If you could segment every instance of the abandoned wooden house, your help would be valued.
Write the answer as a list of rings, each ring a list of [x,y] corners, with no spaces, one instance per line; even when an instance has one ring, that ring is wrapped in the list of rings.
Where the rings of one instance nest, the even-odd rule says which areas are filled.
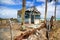
[[[27,8],[29,9],[25,10],[25,19],[24,17],[25,23],[30,23],[34,24],[39,23],[40,19],[40,17],[41,13],[35,8],[37,7],[30,7],[32,8]],[[17,14],[17,18],[18,22],[21,22],[22,20],[21,21],[22,17],[21,19],[22,10],[19,10]],[[36,22],[37,21],[39,22]]]

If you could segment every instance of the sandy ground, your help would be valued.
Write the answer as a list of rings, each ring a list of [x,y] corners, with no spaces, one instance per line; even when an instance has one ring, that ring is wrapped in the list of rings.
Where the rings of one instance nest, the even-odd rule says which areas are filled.
[[[0,40],[11,40],[10,28],[9,24],[5,24],[7,25],[0,25]],[[50,40],[60,40],[60,21],[56,21],[58,22],[54,22],[54,26],[53,29],[49,34],[49,36]],[[46,34],[46,29],[45,28],[43,29],[38,31],[37,30],[35,34],[29,36],[26,40],[45,40],[46,39],[45,34],[46,36],[45,32]],[[17,37],[16,36],[20,35],[21,31],[22,33],[24,32],[19,30],[20,26],[21,25],[16,23],[12,25],[12,36],[13,40],[15,40],[13,39]],[[27,26],[28,26],[28,25],[27,24]],[[39,34],[38,35],[38,33],[39,33]]]

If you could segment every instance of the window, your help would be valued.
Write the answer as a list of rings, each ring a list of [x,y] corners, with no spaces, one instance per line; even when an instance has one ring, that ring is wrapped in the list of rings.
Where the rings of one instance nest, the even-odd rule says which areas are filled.
[[[40,15],[35,15],[35,19],[40,19]]]

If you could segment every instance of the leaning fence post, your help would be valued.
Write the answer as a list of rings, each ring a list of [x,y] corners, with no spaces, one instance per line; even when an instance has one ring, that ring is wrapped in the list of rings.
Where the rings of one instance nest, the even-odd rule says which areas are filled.
[[[12,35],[12,30],[11,25],[12,27],[11,20],[9,19],[10,30],[11,40],[13,40]]]

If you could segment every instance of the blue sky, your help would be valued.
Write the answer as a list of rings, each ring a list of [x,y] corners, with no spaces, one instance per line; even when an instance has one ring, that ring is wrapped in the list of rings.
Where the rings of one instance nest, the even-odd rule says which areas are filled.
[[[22,0],[0,0],[0,18],[17,18],[17,11],[22,9]],[[36,6],[36,8],[39,9],[37,10],[41,12],[41,18],[44,18],[45,8],[45,0],[26,0],[26,9],[27,9],[32,6]],[[48,2],[48,9],[47,14],[47,18],[50,18],[53,14],[54,16],[54,10],[55,4],[54,6],[55,1],[54,0],[50,2]],[[59,15],[60,11],[60,0],[58,0],[57,4],[56,2],[57,6],[57,16],[55,17],[60,18],[60,13]]]

